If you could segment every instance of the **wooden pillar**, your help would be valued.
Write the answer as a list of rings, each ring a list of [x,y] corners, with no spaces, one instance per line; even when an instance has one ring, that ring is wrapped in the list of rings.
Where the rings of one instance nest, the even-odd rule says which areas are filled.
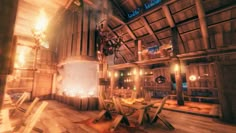
[[[40,49],[40,46],[37,46],[35,49],[34,63],[33,66],[33,80],[32,87],[31,98],[29,99],[33,100],[36,95],[36,91],[37,87],[36,88],[37,84],[37,61],[38,53]]]
[[[140,40],[138,40],[137,50],[138,48],[137,52],[138,50],[138,61],[141,61],[142,59],[142,41]]]
[[[216,80],[218,91],[218,95],[220,106],[221,111],[222,115],[220,116],[223,121],[228,122],[232,122],[233,120],[233,115],[232,108],[230,104],[229,99],[228,99],[225,91],[227,88],[226,86],[225,88],[224,81],[224,75],[222,65],[218,62],[216,62],[215,66],[216,76]]]
[[[180,105],[184,105],[184,99],[182,89],[182,84],[181,69],[181,65],[179,61],[179,60],[175,61],[174,62],[174,70],[175,74],[176,88],[176,92],[177,104]]]
[[[195,0],[196,7],[199,20],[200,26],[201,31],[203,40],[204,48],[204,49],[208,49],[209,47],[209,41],[207,25],[205,14],[204,8],[203,7],[202,0]]]
[[[52,85],[51,97],[53,100],[56,93],[57,77],[57,73],[55,73],[53,74]]]
[[[10,63],[13,61],[11,61],[14,57],[11,56],[11,50],[13,45],[12,40],[14,28],[15,21],[17,10],[18,4],[18,0],[1,0],[0,3],[0,14],[1,18],[0,25],[0,65],[0,109],[1,109],[3,102],[4,95],[5,89],[6,80],[7,76],[11,70],[9,69],[12,68],[13,63]]]
[[[134,67],[133,73],[134,79],[134,88],[135,88],[138,95],[140,94],[140,89],[141,91],[140,86],[140,73],[139,75],[140,71],[140,68],[138,67]]]
[[[110,96],[113,96],[113,90],[115,86],[115,71],[114,70],[110,70],[108,75],[110,79]]]

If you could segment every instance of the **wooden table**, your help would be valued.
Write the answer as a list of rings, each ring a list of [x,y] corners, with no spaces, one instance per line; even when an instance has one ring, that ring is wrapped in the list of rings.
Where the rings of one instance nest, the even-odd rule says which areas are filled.
[[[124,106],[128,107],[132,109],[138,110],[139,111],[138,124],[141,125],[142,125],[145,119],[146,116],[146,120],[149,121],[150,121],[150,118],[148,112],[147,112],[149,108],[153,106],[156,102],[154,101],[148,101],[146,102],[136,102],[132,104],[122,103],[122,106]]]
[[[153,106],[156,102],[157,104],[157,101],[145,101],[143,102],[135,102],[132,104],[128,104],[124,102],[121,102],[121,105],[129,108],[134,109],[139,111],[138,124],[141,125],[143,124],[145,118],[145,116],[148,122],[150,119],[148,112],[147,112],[149,108]],[[113,103],[112,100],[108,99],[104,100],[105,103]]]

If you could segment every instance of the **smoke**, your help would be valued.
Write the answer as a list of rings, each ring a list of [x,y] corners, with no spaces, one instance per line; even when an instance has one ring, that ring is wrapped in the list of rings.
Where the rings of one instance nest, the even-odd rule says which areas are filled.
[[[97,95],[98,77],[98,66],[97,62],[87,61],[78,61],[74,62],[65,64],[63,69],[59,71],[60,75],[59,77],[58,75],[58,79],[60,82],[58,85],[59,91],[64,94],[66,95],[73,96],[77,96],[84,97],[91,96],[91,95],[95,96]]]
[[[98,7],[97,9],[93,9],[92,14],[93,17],[94,15],[96,22],[96,24],[99,25],[102,23],[105,25],[103,26],[106,26],[108,22],[111,15],[113,15],[112,5],[110,1],[111,0],[98,0],[94,1],[94,4]]]

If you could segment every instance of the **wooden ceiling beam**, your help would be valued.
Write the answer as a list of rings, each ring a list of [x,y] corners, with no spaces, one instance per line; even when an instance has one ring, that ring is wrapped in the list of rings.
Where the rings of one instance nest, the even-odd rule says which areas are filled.
[[[162,8],[163,11],[168,23],[171,28],[175,27],[175,24],[172,16],[168,7],[166,6],[168,5],[163,5]]]
[[[99,9],[99,7],[90,0],[83,0],[83,2],[87,4],[93,8],[95,9]]]
[[[112,15],[110,17],[114,20],[123,25],[124,25],[128,33],[131,37],[134,41],[135,40],[138,39],[136,37],[127,24],[122,20],[116,16]],[[100,8],[96,5],[90,0],[83,0],[83,2],[87,3],[87,4],[96,9],[98,9]]]
[[[205,12],[203,6],[202,0],[195,0],[196,8],[199,20],[201,32],[203,40],[204,48],[204,49],[208,49],[209,47],[209,38],[207,25]]]
[[[128,33],[131,37],[134,41],[135,40],[138,39],[136,37],[129,27],[124,21],[117,17],[113,15],[112,16],[111,15],[112,19],[125,26],[126,29]],[[119,27],[121,27],[120,25]]]
[[[125,64],[126,62],[127,64],[127,61],[123,55],[119,52],[119,53],[121,57]]]
[[[132,56],[136,56],[135,55],[131,49],[127,46],[127,43],[126,45],[123,41],[122,43],[126,50],[130,52]]]
[[[131,49],[122,41],[122,43],[127,51],[129,51],[132,56],[135,56]],[[118,36],[108,25],[107,27],[109,32],[115,36],[118,37]]]
[[[170,0],[168,1],[167,1],[164,3],[160,5],[155,8],[151,9],[146,12],[143,13],[137,17],[133,19],[126,23],[128,24],[132,23],[138,20],[140,17],[145,16],[146,16],[161,9],[163,7],[161,6],[168,5],[175,2],[176,1],[178,0]]]
[[[128,14],[122,9],[120,5],[117,1],[118,0],[111,0],[112,4],[117,8],[123,18],[126,18],[126,14]]]
[[[146,17],[141,17],[142,22],[143,20],[144,26],[147,30],[150,35],[154,38],[154,42],[159,44],[160,45],[161,44],[159,40],[155,34],[154,33],[150,26],[145,18]]]
[[[138,39],[136,37],[128,25],[125,25],[126,28],[128,33],[131,37],[133,40],[134,40]]]

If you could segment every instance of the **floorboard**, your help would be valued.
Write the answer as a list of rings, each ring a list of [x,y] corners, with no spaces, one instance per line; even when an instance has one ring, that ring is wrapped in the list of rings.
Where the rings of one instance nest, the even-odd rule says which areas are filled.
[[[82,122],[88,119],[92,119],[96,117],[99,113],[99,111],[78,111],[74,108],[70,106],[63,104],[53,100],[48,100],[48,105],[42,114],[39,121],[37,122],[36,127],[42,129],[46,133],[98,133],[100,131]],[[175,130],[170,130],[162,123],[158,119],[158,122],[153,124],[154,125],[144,124],[143,126],[139,127],[146,132],[151,133],[208,133],[236,133],[236,125],[232,125],[223,123],[219,120],[217,118],[213,118],[182,113],[173,111],[163,110],[162,115],[165,119],[169,121],[175,128]],[[112,122],[106,122],[101,128],[110,127],[104,125],[107,124],[111,124]],[[135,121],[135,117],[131,119]],[[16,115],[21,115],[20,113]],[[152,118],[152,113],[151,116]]]

